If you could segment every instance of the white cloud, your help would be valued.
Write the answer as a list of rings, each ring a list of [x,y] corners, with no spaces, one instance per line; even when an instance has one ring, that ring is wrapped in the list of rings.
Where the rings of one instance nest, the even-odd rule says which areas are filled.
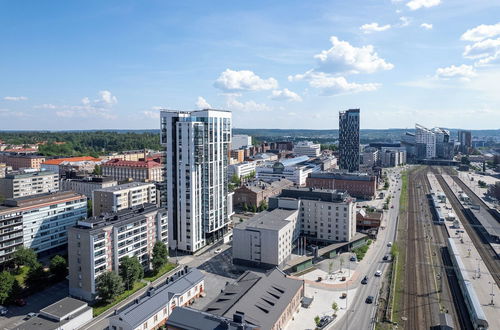
[[[439,67],[436,71],[436,77],[439,78],[449,79],[450,78],[461,78],[465,80],[467,80],[477,75],[473,67],[473,66],[463,64],[459,66],[452,65],[448,67],[440,68]]]
[[[143,115],[148,118],[151,119],[159,119],[160,117],[160,112],[153,109],[154,110],[149,110],[143,111]]]
[[[500,50],[500,38],[498,39],[486,39],[466,46],[464,51],[463,56],[467,58],[474,59],[483,58],[491,56]]]
[[[483,24],[468,30],[461,36],[461,39],[467,41],[480,41],[487,38],[491,38],[500,35],[500,22],[493,25],[485,25]]]
[[[23,101],[28,99],[27,97],[23,96],[7,96],[3,97],[3,100],[10,101]]]
[[[301,102],[302,100],[301,96],[285,88],[286,89],[280,90],[276,90],[272,91],[272,95],[270,97],[271,99],[276,100],[280,100],[294,102]]]
[[[433,24],[426,23],[422,23],[420,26],[425,29],[428,30],[434,29],[433,28]]]
[[[41,105],[37,105],[33,107],[36,109],[54,109],[59,108],[56,105],[52,104],[43,104]]]
[[[379,26],[379,24],[375,22],[372,23],[366,24],[365,24],[360,27],[360,31],[361,30],[366,34],[372,33],[375,32],[379,32],[387,30],[391,28],[391,25],[389,24],[381,26]]]
[[[273,111],[270,107],[265,104],[256,102],[252,100],[244,102],[240,102],[237,98],[241,96],[241,94],[235,93],[226,94],[226,105],[228,109],[232,111],[254,112]]]
[[[428,8],[436,6],[440,4],[441,2],[441,0],[410,0],[406,5],[412,10],[417,10],[421,8]]]
[[[112,107],[118,102],[117,98],[113,96],[111,92],[107,90],[103,90],[98,92],[99,98],[92,100],[88,97],[84,97],[81,101],[81,105],[65,106],[57,107],[62,109],[61,111],[57,111],[56,115],[60,117],[64,117],[68,118],[75,117],[100,117],[106,119],[115,119],[116,115],[112,114],[111,111]]]
[[[212,107],[203,97],[199,96],[198,97],[196,104],[196,107],[199,109],[208,109],[212,108]]]
[[[373,73],[382,70],[391,70],[394,66],[378,56],[372,45],[369,45],[361,47],[354,47],[349,42],[340,40],[333,35],[330,39],[332,46],[330,49],[321,51],[323,52],[314,56],[319,61],[319,71],[328,72],[338,72],[347,71],[350,73]]]
[[[399,26],[401,27],[405,27],[409,25],[411,21],[411,19],[410,18],[405,16],[401,16],[399,19],[401,22]]]
[[[227,92],[236,91],[254,91],[275,89],[279,86],[277,80],[273,78],[263,79],[250,70],[245,70],[235,71],[230,69],[226,69],[217,79],[214,84],[215,87]]]
[[[16,117],[26,117],[29,116],[25,113],[24,112],[7,109],[4,109],[0,108],[0,117],[5,117],[9,118]]]
[[[298,74],[294,76],[289,76],[289,81],[307,80],[310,86],[322,90],[322,95],[329,96],[350,93],[354,93],[366,91],[373,91],[379,88],[381,84],[373,83],[360,84],[356,83],[348,82],[345,77],[339,76],[335,76],[322,72],[316,72],[311,70],[303,74]]]

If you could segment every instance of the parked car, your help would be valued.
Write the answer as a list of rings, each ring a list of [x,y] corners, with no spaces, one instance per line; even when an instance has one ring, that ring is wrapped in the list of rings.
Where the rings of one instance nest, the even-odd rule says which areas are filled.
[[[0,306],[0,315],[4,316],[5,315],[8,313],[8,309],[6,307],[2,306]]]
[[[330,323],[335,319],[331,316],[326,315],[326,316],[321,317],[320,322],[318,324],[317,329],[323,329]]]
[[[14,302],[17,306],[21,306],[21,307],[26,305],[26,301],[23,299],[21,298],[19,298],[14,301]]]
[[[392,247],[392,242],[388,242],[387,245],[388,247]]]
[[[37,315],[37,313],[33,312],[31,312],[27,314],[27,318],[29,319],[30,318],[36,317]]]
[[[374,275],[377,277],[380,277],[382,275],[382,271],[381,270],[377,270]]]
[[[347,293],[341,293],[343,294],[339,297],[342,299],[345,299],[347,297]]]
[[[356,256],[351,256],[350,259],[351,262],[353,262],[357,261]]]
[[[372,304],[374,300],[374,297],[372,296],[368,296],[365,301],[367,304]]]
[[[368,282],[368,276],[364,276],[364,277],[361,282],[361,284],[367,284]]]
[[[214,253],[216,254],[220,254],[218,253],[222,252],[222,248],[219,248],[215,249]]]
[[[389,256],[387,255],[386,254],[383,258],[383,261],[385,261],[389,260]]]

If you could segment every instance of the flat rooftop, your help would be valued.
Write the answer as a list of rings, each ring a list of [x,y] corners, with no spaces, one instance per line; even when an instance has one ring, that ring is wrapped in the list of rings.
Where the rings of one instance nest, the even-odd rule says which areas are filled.
[[[140,187],[145,186],[154,186],[154,183],[148,182],[130,182],[132,183],[128,183],[110,187],[98,189],[94,191],[102,191],[111,192],[125,190],[127,189]]]
[[[35,206],[39,204],[52,203],[56,203],[62,200],[74,198],[86,198],[85,196],[71,191],[60,191],[56,192],[46,193],[30,196],[26,196],[14,199],[7,199],[3,202],[6,206],[23,207]]]
[[[248,220],[242,223],[237,225],[236,228],[240,229],[255,228],[275,230],[278,230],[284,227],[290,223],[290,221],[286,219],[294,215],[294,214],[298,214],[298,210],[275,209],[271,211],[264,211],[255,215]]]
[[[87,303],[83,301],[69,297],[65,297],[57,302],[44,308],[40,310],[40,312],[55,319],[61,319],[66,317],[73,312],[78,309],[87,306]]]

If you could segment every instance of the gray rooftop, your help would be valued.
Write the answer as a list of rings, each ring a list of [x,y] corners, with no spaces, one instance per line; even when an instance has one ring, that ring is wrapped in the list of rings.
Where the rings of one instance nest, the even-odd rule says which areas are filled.
[[[175,327],[179,329],[192,330],[206,329],[207,330],[245,330],[258,329],[258,327],[245,323],[234,322],[233,319],[215,315],[205,312],[187,307],[176,307],[168,319],[166,323],[169,326]]]
[[[142,324],[153,315],[168,305],[173,296],[183,294],[195,286],[203,280],[204,276],[201,271],[195,268],[192,268],[187,271],[187,274],[178,276],[173,276],[173,282],[166,283],[156,288],[152,291],[137,300],[132,304],[126,307],[113,317],[111,318],[117,318],[121,321],[129,324],[132,328],[136,328]]]
[[[313,178],[334,179],[338,180],[359,181],[375,181],[377,177],[363,173],[350,173],[328,172],[317,172],[315,173],[311,173],[310,172],[309,177]]]
[[[29,178],[33,177],[52,176],[58,176],[58,174],[53,172],[47,171],[41,171],[22,173],[24,172],[11,172],[5,175],[5,179],[14,179]]]
[[[154,183],[148,182],[129,182],[131,183],[120,184],[120,185],[104,188],[94,190],[96,191],[100,191],[111,192],[123,190],[133,188],[151,185],[155,186],[154,185]]]
[[[255,215],[248,220],[236,226],[237,229],[257,228],[275,230],[279,230],[291,222],[286,219],[298,212],[297,210],[275,209],[271,211],[264,211]]]
[[[39,311],[49,317],[60,320],[66,317],[71,314],[75,311],[88,305],[83,301],[69,297],[65,297],[55,303],[44,308]]]
[[[217,315],[232,318],[236,312],[241,312],[245,314],[245,319],[248,323],[260,326],[263,330],[272,328],[289,305],[292,299],[299,290],[303,290],[303,281],[289,278],[278,269],[274,269],[266,274],[261,274],[249,271],[246,272],[233,283],[227,285],[221,293],[211,302],[207,306],[204,311]]]

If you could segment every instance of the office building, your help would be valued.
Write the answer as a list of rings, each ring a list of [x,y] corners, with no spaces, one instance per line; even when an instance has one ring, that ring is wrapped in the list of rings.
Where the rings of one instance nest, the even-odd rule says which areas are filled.
[[[307,156],[312,158],[317,157],[321,154],[321,149],[320,144],[316,144],[310,141],[300,141],[294,146],[293,151],[296,155],[301,156]]]
[[[67,244],[67,229],[86,217],[87,213],[87,198],[83,195],[72,192],[55,192],[4,200],[4,205],[8,208],[12,208],[12,212],[16,213],[21,212],[23,219],[23,245],[28,248],[32,248],[36,253],[48,252],[62,247]]]
[[[405,148],[406,150],[408,160],[409,159],[414,159],[417,155],[416,141],[416,137],[414,133],[408,132],[404,132],[406,133],[402,134],[401,139],[400,146]]]
[[[201,271],[195,268],[189,268],[186,266],[174,274],[165,282],[156,287],[151,287],[147,292],[147,294],[139,298],[109,318],[109,330],[152,330],[157,329],[164,325],[167,320],[175,309],[192,304],[205,291],[204,276]]]
[[[21,323],[16,329],[21,330],[74,330],[79,329],[87,323],[91,321],[93,317],[93,309],[85,302],[70,297],[66,297],[40,310],[40,312],[35,316],[30,318],[26,321]]]
[[[153,160],[133,161],[126,161],[118,159],[113,159],[102,164],[102,175],[112,177],[118,181],[125,181],[129,180],[138,181],[152,181],[161,182],[164,178],[163,171],[164,173],[163,165],[158,162]]]
[[[300,307],[301,301],[304,296],[304,281],[291,278],[288,277],[277,268],[265,274],[247,271],[243,274],[233,283],[229,283],[215,299],[204,308],[204,312],[234,320],[235,315],[239,316],[236,319],[258,327],[263,330],[266,329],[274,330],[285,329],[288,323],[293,317]]]
[[[398,148],[382,148],[380,154],[380,165],[383,167],[394,167],[406,164],[406,148],[402,147]]]
[[[377,189],[377,176],[360,173],[345,173],[323,172],[321,173],[311,173],[307,178],[306,186],[310,188],[327,189],[332,189],[341,191],[345,191],[351,196],[366,199],[371,199],[376,197]]]
[[[8,166],[12,167],[13,170],[16,170],[28,168],[32,168],[40,170],[41,164],[45,161],[45,157],[33,155],[4,152],[0,153],[0,163],[4,163]]]
[[[21,208],[0,206],[0,265],[3,265],[7,261],[11,259],[13,254],[19,247],[23,246],[23,218]]]
[[[340,169],[350,172],[355,172],[359,171],[360,153],[360,109],[349,109],[349,110],[339,112],[339,161]]]
[[[270,182],[282,179],[287,179],[291,181],[295,184],[301,186],[305,185],[307,176],[312,173],[321,171],[322,165],[321,163],[314,163],[309,161],[309,157],[305,156],[299,156],[299,157],[283,159],[275,162],[267,162],[261,165],[256,168],[256,175],[257,179]]]
[[[92,200],[93,215],[98,216],[104,213],[117,212],[117,211],[144,204],[148,203],[151,204],[157,204],[157,191],[155,183],[135,182],[128,183],[101,189],[94,190]]]
[[[64,177],[60,182],[60,186],[62,191],[73,191],[85,195],[88,199],[92,199],[92,192],[95,190],[107,188],[115,186],[119,183],[111,177],[95,176],[78,175],[73,172],[67,172]]]
[[[256,170],[256,162],[241,162],[243,163],[229,165],[228,168],[228,176],[230,180],[234,174],[235,175],[239,178],[241,179],[242,178],[247,177],[252,174],[255,174]]]
[[[458,130],[458,135],[459,149],[461,153],[468,154],[470,151],[472,147],[472,135],[470,130]]]
[[[289,260],[291,255],[293,242],[298,238],[300,229],[297,225],[298,210],[275,209],[269,212],[265,211],[257,214],[250,219],[233,227],[233,263],[253,267],[262,267],[266,268],[281,267]]]
[[[245,205],[250,208],[254,207],[257,208],[264,203],[268,203],[269,198],[279,195],[283,189],[293,186],[293,182],[286,179],[281,179],[271,182],[267,182],[259,180],[249,181],[234,191],[233,204],[235,206],[243,207]]]
[[[0,196],[7,198],[17,198],[39,194],[59,191],[59,176],[57,173],[42,171],[35,171],[33,172],[13,172],[6,175],[5,178],[0,178]]]
[[[431,159],[436,158],[436,137],[435,133],[431,130],[424,127],[422,125],[416,124],[415,127],[415,138],[417,158],[420,159]]]
[[[192,253],[222,238],[228,232],[229,217],[228,208],[233,206],[228,204],[228,178],[229,146],[231,142],[231,112],[219,110],[202,110],[189,112],[181,111],[161,111],[161,142],[166,149],[166,173],[167,207],[169,214],[169,241],[174,248]]]
[[[145,204],[113,213],[78,221],[75,226],[68,229],[69,291],[71,296],[88,301],[94,300],[96,293],[96,280],[98,276],[107,271],[113,271],[118,272],[121,259],[126,256],[137,257],[145,269],[149,269],[154,245],[158,240],[168,244],[168,220],[166,211],[151,204]]]
[[[244,147],[251,146],[252,146],[252,137],[248,135],[233,135],[232,137],[231,144],[231,148],[232,150],[236,150]]]
[[[366,147],[361,154],[361,158],[360,159],[361,165],[366,168],[370,168],[378,165],[379,163],[380,157],[380,153],[378,149],[374,147]]]
[[[47,160],[41,164],[41,169],[46,171],[50,171],[62,175],[67,171],[73,171],[83,173],[83,172],[90,173],[94,171],[96,165],[98,165],[101,163],[101,159],[96,158],[88,156],[81,157],[60,158]]]
[[[345,192],[328,189],[296,188],[289,188],[283,190],[280,196],[270,199],[269,207],[270,211],[276,208],[291,209],[298,209],[299,213],[298,220],[300,224],[300,229],[301,235],[307,237],[308,242],[315,242],[322,245],[332,244],[332,242],[349,241],[353,238],[356,233],[356,201]]]

